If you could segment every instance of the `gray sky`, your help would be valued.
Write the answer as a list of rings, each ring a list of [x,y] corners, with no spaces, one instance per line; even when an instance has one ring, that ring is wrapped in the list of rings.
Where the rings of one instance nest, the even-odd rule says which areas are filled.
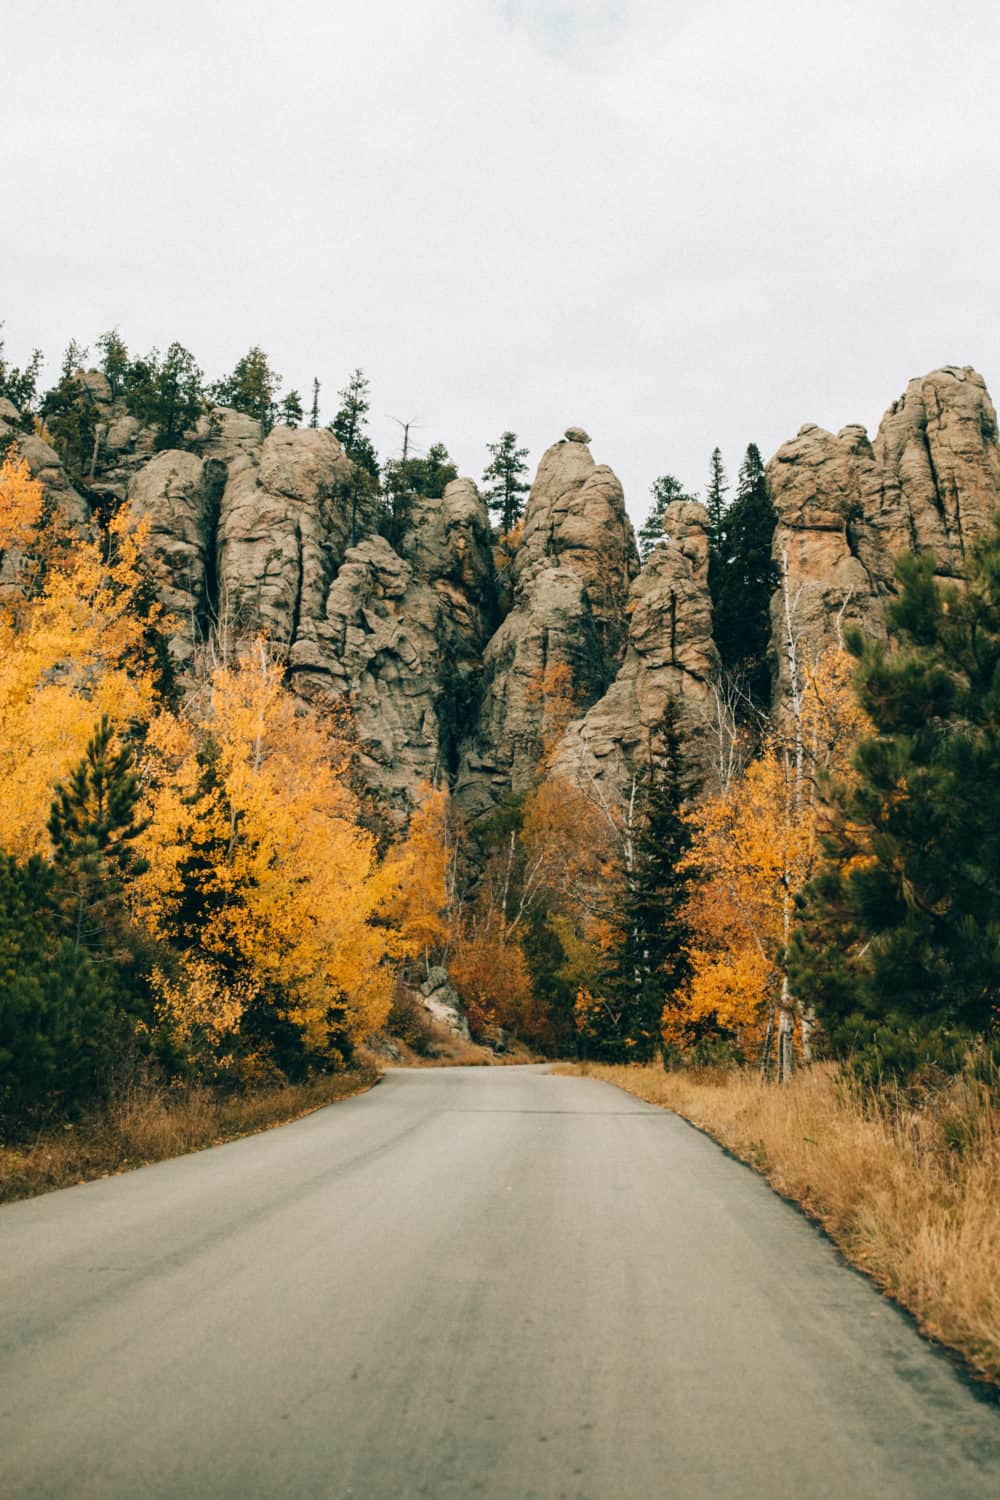
[[[0,1],[0,130],[4,211],[0,217],[0,315],[15,359],[40,344],[53,376],[64,344],[117,324],[134,350],[181,340],[214,378],[256,342],[303,395],[318,374],[328,418],[348,370],[360,363],[373,381],[373,437],[384,452],[399,438],[388,414],[421,419],[420,441],[445,440],[464,473],[481,474],[485,442],[512,426],[537,456],[571,422],[588,427],[595,456],[621,474],[633,516],[641,518],[653,476],[669,470],[700,491],[717,442],[733,476],[747,441],[757,440],[766,457],[807,419],[834,428],[857,419],[873,426],[910,377],[944,363],[974,363],[1000,393],[1000,108],[1000,32],[994,0],[648,0],[92,0]]]

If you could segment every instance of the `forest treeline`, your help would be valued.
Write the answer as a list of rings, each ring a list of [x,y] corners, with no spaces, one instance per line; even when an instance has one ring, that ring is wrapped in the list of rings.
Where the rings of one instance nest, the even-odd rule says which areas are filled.
[[[759,452],[748,449],[731,504],[718,450],[707,487],[712,589],[728,730],[701,785],[686,754],[680,705],[669,700],[620,803],[553,774],[554,749],[579,706],[568,668],[549,666],[532,685],[541,724],[535,784],[465,828],[443,786],[426,786],[407,828],[399,828],[359,781],[350,709],[308,712],[287,687],[282,662],[264,639],[209,642],[197,676],[180,694],[165,642],[169,631],[146,560],[144,524],[103,508],[85,530],[55,512],[12,447],[0,472],[0,1110],[8,1129],[98,1106],[127,1078],[145,1075],[238,1088],[345,1066],[360,1043],[404,1014],[407,995],[433,965],[447,967],[477,1040],[510,1033],[539,1051],[611,1061],[727,1058],[784,1079],[799,1062],[831,1055],[874,1077],[950,1068],[993,1045],[1000,960],[997,726],[1000,689],[1000,531],[970,551],[965,585],[942,585],[928,556],[903,560],[885,642],[851,634],[816,660],[791,646],[788,695],[771,714],[768,602],[777,582],[769,552],[773,516]],[[169,444],[210,398],[200,372],[180,346],[134,361],[115,333],[100,341],[106,379]],[[65,398],[37,394],[37,368],[2,367],[4,393],[81,474],[90,440],[73,349],[64,365]],[[390,480],[366,436],[367,382],[356,372],[332,424],[360,473],[385,495],[440,491],[452,474],[445,449],[392,463],[437,465]],[[257,349],[210,396],[269,423],[303,418]],[[498,545],[517,548],[526,454],[508,432],[490,451]],[[639,543],[646,557],[662,537],[665,506],[687,496],[669,474],[657,481]]]

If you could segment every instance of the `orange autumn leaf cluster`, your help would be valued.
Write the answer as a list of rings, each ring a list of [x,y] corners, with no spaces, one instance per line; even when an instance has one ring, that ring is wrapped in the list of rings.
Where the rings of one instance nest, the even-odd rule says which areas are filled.
[[[451,877],[455,855],[454,838],[449,825],[449,797],[446,791],[424,783],[419,790],[417,806],[411,816],[406,836],[389,855],[389,866],[396,890],[389,903],[388,917],[398,936],[398,950],[409,959],[422,958],[426,966],[432,954],[447,944],[450,930],[448,919]]]
[[[104,715],[119,728],[148,720],[153,710],[153,683],[135,664],[143,637],[156,607],[143,618],[135,605],[144,581],[140,569],[144,532],[113,520],[106,537],[70,533],[62,517],[45,518],[42,490],[21,459],[9,455],[0,467],[0,847],[21,858],[48,850],[47,822],[53,788],[80,759],[96,722]]]
[[[177,931],[190,890],[192,859],[197,867],[198,896],[205,912],[196,937],[201,984],[190,989],[195,1007],[212,976],[233,1029],[241,1013],[222,977],[235,966],[252,990],[281,994],[283,1015],[300,1028],[309,1046],[321,1051],[344,1035],[356,1041],[383,1025],[389,1009],[392,973],[386,962],[398,946],[398,933],[382,916],[396,893],[403,873],[397,862],[378,862],[373,836],[358,825],[356,801],[347,784],[345,747],[322,721],[301,711],[282,683],[281,672],[259,641],[236,665],[217,668],[205,692],[178,715],[162,715],[150,725],[144,771],[149,780],[152,820],[140,843],[148,868],[137,887],[140,912],[153,933],[168,939]],[[174,999],[171,1012],[185,1025]]]
[[[772,735],[759,758],[717,795],[706,798],[690,815],[696,834],[687,860],[698,873],[686,916],[696,939],[691,951],[693,977],[681,1003],[664,1010],[663,1035],[668,1044],[681,1045],[693,1035],[717,1029],[734,1037],[748,1054],[758,1048],[776,1007],[787,1001],[784,960],[796,898],[815,871],[825,813],[821,792],[823,775],[848,775],[848,755],[864,729],[864,718],[850,690],[851,662],[840,649],[830,649],[806,672],[799,714],[784,736]]]

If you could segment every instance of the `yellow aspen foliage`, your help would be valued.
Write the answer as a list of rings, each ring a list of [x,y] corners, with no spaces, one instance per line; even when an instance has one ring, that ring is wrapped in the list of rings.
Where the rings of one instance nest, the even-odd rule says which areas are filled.
[[[411,817],[406,837],[390,855],[387,873],[396,881],[396,889],[389,899],[386,911],[387,919],[398,934],[400,951],[408,957],[428,959],[432,953],[444,947],[448,940],[449,879],[455,852],[449,828],[449,797],[447,791],[425,783],[419,788],[417,805]]]
[[[196,954],[182,955],[176,974],[168,975],[159,967],[153,968],[152,979],[156,1018],[174,1039],[195,1053],[205,1053],[224,1067],[232,1067],[235,1061],[232,1050],[227,1050],[227,1044],[236,1034],[247,1007],[257,993],[252,981],[249,977],[231,978],[216,964]]]
[[[140,568],[145,531],[114,520],[105,539],[65,531],[56,517],[45,520],[42,490],[19,459],[9,458],[0,467],[0,737],[0,847],[21,858],[48,850],[47,820],[53,788],[81,758],[96,722],[105,714],[116,728],[149,719],[155,698],[150,678],[135,666],[144,635],[157,612],[154,605],[143,613],[134,606],[144,581]]]
[[[44,509],[44,497],[41,485],[32,478],[28,464],[12,449],[0,465],[0,553],[7,554],[13,551],[21,554],[37,540]],[[18,556],[12,577],[3,576],[5,585],[16,584],[25,560]]]
[[[163,717],[150,727],[145,771],[150,780],[152,823],[140,842],[149,868],[141,878],[139,895],[146,923],[161,937],[194,942],[208,965],[239,974],[254,991],[274,996],[280,1015],[297,1026],[310,1050],[335,1049],[338,1039],[357,1041],[383,1025],[389,1010],[392,975],[385,961],[398,945],[398,935],[382,915],[399,882],[390,862],[379,866],[373,837],[358,825],[356,800],[347,783],[347,756],[341,741],[322,720],[304,712],[284,686],[280,671],[258,641],[237,665],[216,669],[205,693],[177,718]],[[179,1025],[206,1026],[204,988],[193,987],[188,1022],[179,1014],[177,997],[168,998]],[[217,996],[219,1034],[237,1021],[231,993],[222,985]],[[185,930],[185,913],[194,904],[198,911],[189,935]]]
[[[665,1042],[679,1046],[692,1035],[717,1029],[733,1035],[748,1053],[758,1046],[778,1006],[793,1007],[782,967],[796,898],[815,870],[824,816],[820,787],[822,773],[847,774],[849,753],[864,728],[864,718],[850,691],[851,661],[835,648],[824,653],[807,671],[798,717],[785,739],[771,738],[758,759],[718,794],[704,800],[691,814],[696,836],[686,860],[700,873],[685,915],[698,940],[690,953],[694,974],[682,1003],[664,1010],[663,1033]]]

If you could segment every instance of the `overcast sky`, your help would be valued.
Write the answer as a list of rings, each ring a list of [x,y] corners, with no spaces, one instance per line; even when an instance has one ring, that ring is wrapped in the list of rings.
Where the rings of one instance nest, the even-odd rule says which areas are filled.
[[[587,426],[595,457],[621,474],[633,517],[642,517],[651,479],[667,470],[701,491],[716,443],[734,474],[748,440],[769,455],[804,422],[875,424],[909,378],[944,363],[975,364],[1000,395],[1000,26],[994,0],[648,0],[50,0],[29,5],[0,0],[0,139],[3,143],[0,296],[9,356],[42,346],[53,376],[63,346],[117,324],[133,350],[180,339],[214,378],[256,342],[303,395],[318,374],[328,418],[349,369],[361,364],[373,383],[373,436],[383,452],[399,440],[390,416],[420,420],[419,441],[444,440],[464,472],[480,476],[488,440],[513,427],[536,457],[570,422]]]

